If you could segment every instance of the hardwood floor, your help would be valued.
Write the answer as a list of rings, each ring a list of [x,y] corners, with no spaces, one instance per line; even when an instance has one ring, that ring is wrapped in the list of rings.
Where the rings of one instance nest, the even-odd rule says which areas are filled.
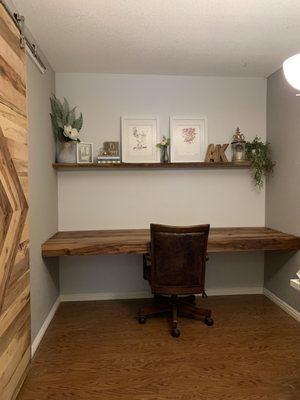
[[[135,318],[138,307],[147,304],[148,300],[85,302],[77,303],[62,303],[33,360],[29,374],[17,400],[84,400],[230,400],[300,400],[300,325],[284,312],[262,295],[242,296],[213,297],[197,301],[212,310],[215,325],[209,328],[201,322],[180,318],[181,338],[175,339],[170,336],[168,321],[165,317],[148,320],[145,325],[139,325]]]

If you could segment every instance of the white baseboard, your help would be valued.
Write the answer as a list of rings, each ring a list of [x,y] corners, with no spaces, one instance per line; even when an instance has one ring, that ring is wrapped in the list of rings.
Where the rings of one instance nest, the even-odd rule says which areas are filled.
[[[266,297],[267,297],[276,304],[283,310],[299,322],[300,322],[300,313],[288,304],[276,296],[275,294],[268,290],[269,289],[264,288],[263,292]]]
[[[208,296],[216,296],[237,295],[242,295],[259,294],[263,294],[263,287],[259,286],[260,287],[239,287],[225,288],[207,289],[206,292]]]
[[[101,300],[134,299],[147,298],[151,298],[152,296],[151,292],[147,291],[141,292],[121,292],[117,293],[113,292],[107,292],[85,293],[63,294],[60,296],[62,302],[77,301],[94,301]]]
[[[290,285],[295,288],[295,289],[300,290],[300,279],[291,279],[290,281]]]
[[[103,300],[126,299],[132,299],[151,298],[152,296],[151,292],[147,291],[141,292],[129,292],[117,293],[111,292],[105,293],[101,292],[95,293],[85,293],[63,294],[61,296],[61,302],[76,301],[88,301]],[[241,287],[239,288],[231,288],[209,289],[206,291],[209,296],[234,295],[257,294],[263,294],[263,287]]]
[[[33,357],[45,333],[48,327],[56,312],[61,301],[60,297],[59,295],[45,320],[34,340],[31,346],[31,357]]]

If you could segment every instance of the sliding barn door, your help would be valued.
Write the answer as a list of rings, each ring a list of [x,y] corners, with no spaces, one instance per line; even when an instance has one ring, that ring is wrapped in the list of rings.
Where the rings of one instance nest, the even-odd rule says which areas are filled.
[[[4,8],[0,3],[0,400],[7,400],[14,399],[24,379],[31,356],[30,347],[30,313],[29,260],[28,205],[28,144],[26,106],[26,83],[25,52],[20,47],[19,32]]]

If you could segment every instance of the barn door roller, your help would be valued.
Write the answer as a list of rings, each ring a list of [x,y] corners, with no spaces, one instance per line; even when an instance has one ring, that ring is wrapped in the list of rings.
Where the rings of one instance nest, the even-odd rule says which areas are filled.
[[[14,13],[14,17],[18,25],[20,32],[20,46],[21,48],[25,48],[26,52],[34,63],[35,63],[41,73],[45,73],[46,69],[45,65],[43,63],[39,57],[37,52],[37,48],[36,44],[29,41],[25,34],[25,17],[17,13]]]
[[[25,48],[26,44],[26,40],[24,32],[25,24],[25,17],[17,13],[14,13],[14,16],[18,24],[20,32],[20,46],[21,48]]]
[[[0,3],[5,9],[20,32],[20,48],[25,49],[27,54],[31,59],[40,71],[41,73],[45,73],[46,67],[43,62],[39,56],[37,52],[37,47],[33,40],[29,40],[29,36],[32,39],[30,32],[28,32],[28,36],[26,36],[25,31],[25,20],[24,16],[20,15],[20,14],[11,10],[12,5],[8,6],[7,2],[0,0]],[[13,10],[15,11],[15,6]]]

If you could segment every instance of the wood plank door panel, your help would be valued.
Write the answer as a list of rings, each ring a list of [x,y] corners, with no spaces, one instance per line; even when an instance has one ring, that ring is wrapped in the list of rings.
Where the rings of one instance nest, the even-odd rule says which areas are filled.
[[[28,143],[26,105],[26,76],[25,51],[20,48],[20,34],[4,7],[0,3],[0,396],[1,400],[10,400],[15,398],[26,374],[31,357],[30,314],[29,252],[28,207]]]

